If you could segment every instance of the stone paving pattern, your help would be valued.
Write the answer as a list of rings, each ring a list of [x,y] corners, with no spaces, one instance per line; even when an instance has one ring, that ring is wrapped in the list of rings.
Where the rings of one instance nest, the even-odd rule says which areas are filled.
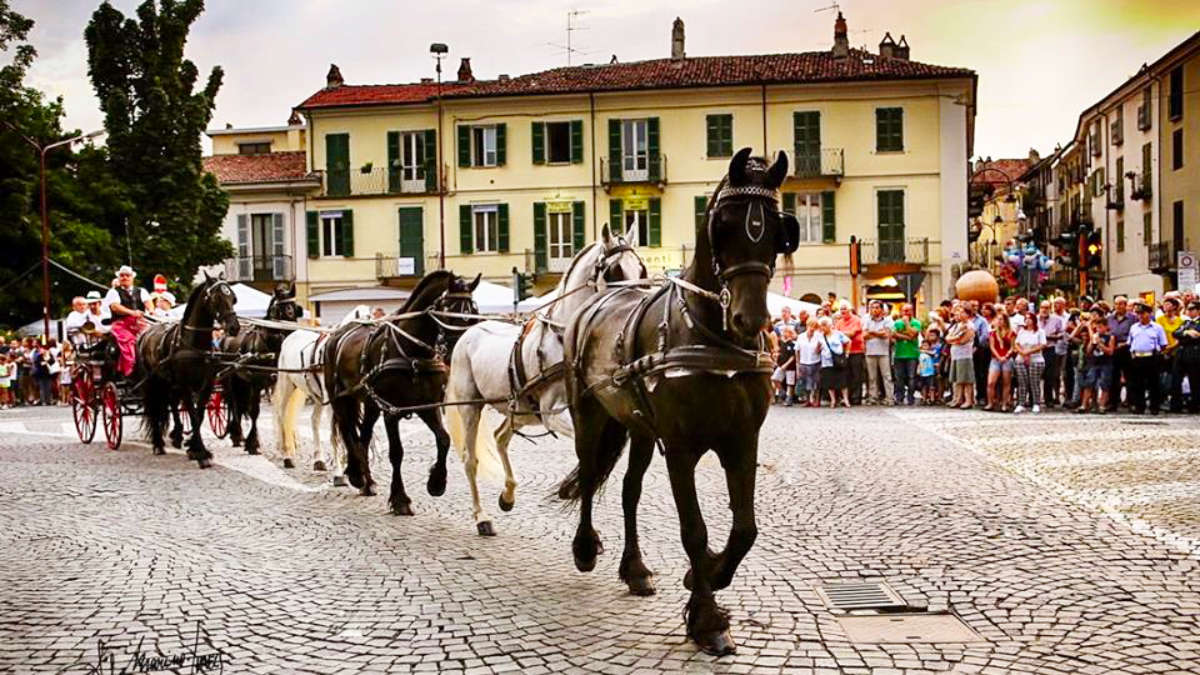
[[[717,597],[731,612],[739,653],[719,660],[697,652],[682,634],[685,560],[661,457],[651,467],[641,505],[645,561],[658,573],[658,596],[630,597],[615,575],[622,540],[618,481],[597,507],[597,527],[608,549],[591,575],[574,570],[569,547],[577,517],[546,497],[574,462],[569,440],[514,441],[512,454],[520,482],[515,510],[503,515],[494,506],[499,484],[484,490],[499,536],[477,537],[458,460],[452,457],[449,490],[441,499],[423,494],[433,437],[418,424],[402,424],[415,517],[391,516],[384,495],[365,499],[349,488],[322,488],[324,477],[299,468],[283,474],[278,456],[244,459],[224,441],[211,442],[223,466],[202,472],[178,453],[154,458],[145,445],[130,443],[118,453],[80,444],[64,432],[65,411],[15,411],[0,416],[0,672],[59,671],[94,655],[101,639],[115,651],[118,671],[134,651],[169,656],[189,647],[202,621],[201,651],[222,650],[228,672],[789,672],[853,673],[944,672],[1182,673],[1200,671],[1200,561],[1185,545],[1196,530],[1200,473],[1188,450],[1200,447],[1200,423],[1176,417],[1163,426],[1133,425],[1120,416],[1080,420],[1062,414],[1016,417],[934,410],[773,410],[762,433],[758,490],[759,539],[730,587]],[[813,588],[818,582],[885,579],[914,607],[954,612],[984,640],[965,644],[852,644]],[[709,456],[698,474],[712,539],[722,542],[729,523],[721,467]],[[381,489],[390,477],[382,447],[373,457]],[[268,453],[275,447],[269,419],[264,430]],[[1100,507],[1084,498],[1095,491],[1107,502]]]

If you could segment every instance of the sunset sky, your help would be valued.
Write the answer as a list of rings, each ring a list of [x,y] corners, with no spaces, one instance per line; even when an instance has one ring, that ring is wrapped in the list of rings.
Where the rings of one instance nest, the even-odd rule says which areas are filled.
[[[406,82],[434,75],[427,45],[435,40],[450,45],[447,73],[452,79],[460,57],[471,56],[476,78],[492,78],[501,73],[514,75],[566,64],[565,52],[548,43],[564,44],[567,10],[587,9],[572,40],[585,54],[574,56],[575,62],[607,62],[613,53],[622,61],[668,57],[671,21],[678,15],[685,21],[689,56],[823,50],[831,46],[834,11],[817,11],[833,0],[765,0],[756,2],[613,0],[445,0],[439,3],[390,0],[208,0],[206,11],[193,27],[187,53],[204,73],[218,64],[226,73],[212,125],[259,126],[284,124],[292,107],[322,86],[329,63],[338,63],[348,84]],[[1032,146],[1043,153],[1071,137],[1079,112],[1200,28],[1200,0],[1005,0],[846,0],[839,4],[849,24],[851,44],[875,50],[885,31],[906,35],[915,61],[972,68],[979,73],[979,106],[976,130],[976,153],[986,157],[1024,156]],[[65,100],[68,127],[91,131],[104,124],[86,74],[86,49],[81,35],[97,0],[13,0],[13,8],[38,22],[31,37],[40,54],[27,82]],[[130,15],[141,0],[114,0],[115,7]]]

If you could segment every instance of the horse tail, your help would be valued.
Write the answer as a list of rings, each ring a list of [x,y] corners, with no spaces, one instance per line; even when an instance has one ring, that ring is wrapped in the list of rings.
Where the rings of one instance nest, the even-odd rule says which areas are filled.
[[[594,445],[596,455],[592,458],[596,464],[595,471],[593,493],[600,494],[605,484],[623,453],[628,437],[628,433],[624,426],[614,420],[609,420],[602,430],[599,442]],[[567,507],[573,507],[582,497],[582,489],[579,464],[577,464],[560,484],[557,493],[558,498],[568,502]]]
[[[446,390],[444,415],[448,433],[461,461],[465,464],[467,460],[467,434],[466,425],[461,408],[468,405],[476,408],[475,457],[477,464],[477,475],[493,478],[504,477],[503,470],[493,430],[486,420],[484,405],[463,403],[455,404],[469,399],[461,397],[459,391],[454,382],[455,369],[452,367],[450,384]],[[469,371],[469,363],[459,362],[457,372]]]

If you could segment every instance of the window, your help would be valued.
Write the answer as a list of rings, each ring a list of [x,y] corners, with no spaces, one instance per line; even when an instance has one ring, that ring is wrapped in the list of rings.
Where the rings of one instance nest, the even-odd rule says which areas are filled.
[[[1172,169],[1177,170],[1183,168],[1184,160],[1183,128],[1173,130],[1172,137]]]
[[[531,129],[532,160],[534,165],[578,163],[583,162],[583,131],[582,120],[558,122],[533,122]]]
[[[499,234],[498,211],[497,205],[478,205],[473,207],[474,251],[483,252],[495,252],[499,250]]]
[[[903,150],[903,108],[876,108],[877,152],[894,152]]]
[[[1124,200],[1124,182],[1126,179],[1124,175],[1124,161],[1123,157],[1116,158],[1115,171],[1115,176],[1114,187],[1112,193],[1112,201],[1120,205]]]
[[[572,211],[560,211],[548,213],[548,250],[552,271],[564,271],[566,266],[562,263],[569,260],[573,255],[573,234]]]
[[[1181,199],[1172,203],[1173,227],[1172,237],[1176,244],[1177,249],[1183,247],[1184,231],[1184,203]],[[1160,232],[1160,239],[1162,238]]]
[[[647,140],[647,120],[643,119],[622,120],[622,168],[625,180],[645,180],[648,174],[649,162]]]
[[[242,155],[246,155],[267,154],[271,152],[271,142],[266,142],[238,143],[238,152]]]
[[[715,114],[706,116],[707,144],[707,157],[712,158],[731,157],[733,153],[732,122],[733,114]]]
[[[904,190],[879,190],[877,194],[878,218],[878,262],[903,262],[905,258],[904,217]]]
[[[624,219],[622,232],[628,233],[632,233],[636,227],[638,235],[638,242],[644,247],[649,240],[649,216],[648,209],[632,209],[624,211]]]
[[[1153,235],[1152,234],[1152,212],[1146,211],[1143,215],[1143,240],[1145,245],[1149,246],[1152,242]]]
[[[795,197],[795,209],[794,214],[799,222],[799,242],[804,243],[819,243],[823,242],[822,202],[820,193],[797,193]]]
[[[637,246],[642,247],[658,247],[662,245],[662,201],[660,197],[639,198],[634,197],[629,199],[609,199],[610,223],[615,223],[614,233],[630,236],[632,232],[637,232]]]
[[[1125,228],[1124,217],[1118,216],[1116,224],[1116,236],[1117,240],[1116,245],[1118,252],[1123,252],[1125,248]]]
[[[345,222],[342,212],[328,212],[320,214],[321,224],[322,256],[331,257],[347,255],[345,243]]]
[[[410,132],[401,134],[401,178],[403,182],[419,181],[422,189],[425,180],[424,171],[425,156],[424,137],[424,132]]]
[[[1168,110],[1169,118],[1173,121],[1177,120],[1183,116],[1183,70],[1181,65],[1172,70],[1169,76],[1169,95]]]
[[[571,138],[569,122],[555,122],[545,124],[546,134],[546,163],[569,163],[571,159]]]
[[[794,149],[795,175],[802,177],[820,176],[822,172],[821,161],[821,128],[820,111],[799,111],[793,113],[794,137]]]
[[[472,144],[471,157],[472,166],[490,167],[497,165],[497,139],[495,126],[485,126],[481,127],[473,127],[471,133]]]

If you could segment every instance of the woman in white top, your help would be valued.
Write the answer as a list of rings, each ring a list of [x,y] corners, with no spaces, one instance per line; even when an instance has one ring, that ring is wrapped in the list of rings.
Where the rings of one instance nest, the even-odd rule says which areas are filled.
[[[817,407],[819,403],[818,375],[821,363],[821,358],[816,346],[821,339],[822,334],[818,329],[818,319],[810,318],[806,324],[806,330],[798,335],[795,342],[795,348],[797,367],[797,397],[803,396],[807,402],[807,407]]]
[[[829,394],[831,408],[837,407],[837,397],[840,392],[844,407],[850,407],[846,377],[846,347],[850,341],[849,337],[834,328],[831,317],[822,317],[819,321],[816,348],[820,356],[820,387]]]
[[[1040,412],[1042,392],[1042,376],[1046,365],[1042,353],[1047,343],[1044,332],[1037,326],[1037,316],[1031,313],[1024,315],[1023,325],[1016,338],[1014,347],[1015,355],[1015,366],[1018,382],[1018,392],[1017,405],[1013,412],[1020,413],[1024,411],[1026,400],[1030,402],[1034,413]]]

